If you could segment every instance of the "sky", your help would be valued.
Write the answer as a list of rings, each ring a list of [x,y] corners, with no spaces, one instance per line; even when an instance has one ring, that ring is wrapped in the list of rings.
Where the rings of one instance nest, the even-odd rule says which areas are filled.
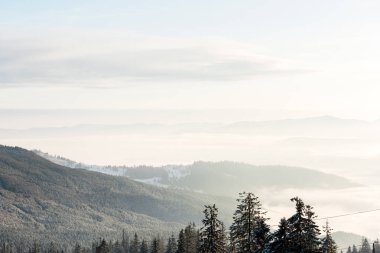
[[[344,191],[336,193],[304,192],[310,199],[315,199],[326,205],[321,215],[355,211],[365,208],[376,208],[380,138],[380,98],[380,73],[378,69],[380,58],[380,1],[336,0],[305,1],[257,0],[242,1],[212,0],[175,1],[75,0],[60,1],[26,0],[10,1],[0,0],[0,130],[1,144],[14,145],[40,150],[90,164],[162,165],[172,163],[191,163],[198,160],[218,161],[230,160],[261,164],[280,164],[306,167],[343,175],[370,186],[353,193]],[[278,122],[261,135],[243,128],[235,131],[228,130],[229,123],[270,120],[283,120],[289,118],[306,118],[296,124],[297,133],[288,130],[286,122]],[[372,216],[366,216],[365,220],[355,220],[366,225],[335,223],[336,228],[371,235],[378,231],[371,223]],[[104,125],[127,125],[129,130],[104,132]],[[322,128],[303,128],[310,117],[322,117],[315,120]],[[343,197],[348,198],[345,202],[349,207],[330,207]],[[356,119],[365,121],[348,121],[343,119]],[[349,196],[356,196],[351,202]]]
[[[376,67],[380,57],[379,45],[380,36],[376,31],[380,29],[379,1],[142,1],[24,1],[1,1],[0,8],[0,109],[220,109],[235,109],[276,112],[287,111],[292,116],[302,116],[306,113],[372,120],[380,118],[378,96],[380,75]],[[278,113],[273,113],[272,118],[279,118]]]

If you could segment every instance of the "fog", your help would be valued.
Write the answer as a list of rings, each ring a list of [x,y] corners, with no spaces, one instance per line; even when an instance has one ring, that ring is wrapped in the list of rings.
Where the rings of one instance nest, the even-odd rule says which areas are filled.
[[[242,121],[238,116],[227,121],[222,117],[207,118],[207,113],[199,114],[195,112],[187,118],[179,112],[145,112],[145,122],[140,120],[138,112],[123,112],[124,117],[120,117],[116,124],[97,118],[96,112],[88,113],[81,111],[78,115],[70,116],[51,113],[49,117],[56,117],[55,126],[42,127],[35,125],[36,121],[32,114],[27,117],[22,116],[23,126],[2,128],[0,134],[3,144],[40,150],[89,164],[106,165],[143,165],[189,164],[197,160],[212,161],[232,160],[257,165],[283,165],[304,167],[344,176],[362,185],[358,187],[338,190],[308,190],[290,189],[283,191],[271,189],[263,189],[257,193],[263,201],[274,224],[282,217],[290,215],[294,209],[289,199],[296,195],[304,198],[305,202],[314,206],[319,217],[326,217],[360,211],[379,209],[378,198],[380,192],[378,170],[380,159],[380,124],[376,121],[351,120],[327,116],[290,119]],[[372,237],[378,233],[374,221],[380,219],[379,212],[337,218],[329,220],[334,229],[357,233]],[[110,118],[120,115],[120,111],[107,114]],[[185,123],[184,119],[192,119],[195,121]],[[147,114],[154,115],[147,118]],[[165,124],[164,119],[169,119]]]

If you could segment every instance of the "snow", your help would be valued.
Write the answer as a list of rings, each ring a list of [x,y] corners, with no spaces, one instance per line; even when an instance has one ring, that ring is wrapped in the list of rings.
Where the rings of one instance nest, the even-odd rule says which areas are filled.
[[[163,180],[162,179],[161,177],[152,177],[154,178],[140,179],[133,179],[133,180],[144,183],[153,185],[161,187],[168,188],[168,185],[163,184],[159,183]]]
[[[179,179],[187,176],[191,174],[190,170],[184,166],[166,166],[165,169],[168,174],[168,178],[171,179]]]

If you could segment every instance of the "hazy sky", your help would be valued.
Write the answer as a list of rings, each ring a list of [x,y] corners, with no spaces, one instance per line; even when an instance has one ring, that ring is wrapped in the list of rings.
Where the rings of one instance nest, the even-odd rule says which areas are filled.
[[[1,1],[0,8],[0,109],[29,108],[52,109],[58,108],[161,109],[253,109],[259,111],[275,111],[279,110],[308,112],[312,114],[330,114],[342,117],[369,119],[380,119],[380,93],[378,63],[380,59],[380,28],[380,1],[222,1],[54,1]]]

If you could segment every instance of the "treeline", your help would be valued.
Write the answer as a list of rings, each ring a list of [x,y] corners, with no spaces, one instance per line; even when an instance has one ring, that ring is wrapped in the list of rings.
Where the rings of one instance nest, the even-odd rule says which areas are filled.
[[[363,238],[362,243],[360,246],[352,245],[352,247],[350,246],[347,248],[346,253],[379,253],[380,251],[380,247],[379,240],[377,240],[371,245],[368,240],[369,239]],[[340,252],[343,253],[343,250]]]
[[[84,247],[77,243],[73,249],[59,248],[55,243],[35,242],[29,247],[7,243],[2,243],[0,253],[65,253],[69,252],[76,253],[228,253],[335,253],[339,250],[331,235],[332,230],[327,222],[322,229],[324,235],[314,221],[316,217],[312,206],[305,204],[298,196],[291,199],[295,206],[295,213],[290,217],[280,219],[278,226],[270,227],[267,216],[257,196],[252,193],[239,193],[236,210],[233,216],[232,225],[227,229],[218,216],[218,208],[214,205],[207,205],[203,211],[204,215],[201,228],[197,228],[194,223],[189,224],[176,235],[174,233],[168,238],[162,238],[159,234],[149,240],[142,238],[136,233],[130,238],[124,231],[121,239],[114,241],[108,241],[101,238],[90,247]],[[366,239],[359,250],[355,246],[348,248],[347,253],[371,253],[371,247]]]

